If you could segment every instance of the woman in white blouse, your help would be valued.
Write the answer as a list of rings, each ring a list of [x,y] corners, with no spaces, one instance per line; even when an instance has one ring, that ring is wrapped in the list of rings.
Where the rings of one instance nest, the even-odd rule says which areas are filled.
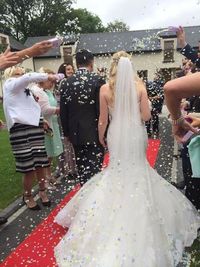
[[[29,84],[33,82],[38,82],[50,80],[51,81],[56,81],[56,75],[49,75],[42,73],[30,73],[24,74],[24,70],[19,67],[12,67],[5,70],[4,74],[6,79],[3,89],[3,103],[5,115],[10,136],[10,141],[15,158],[16,164],[16,171],[23,173],[23,181],[24,193],[23,198],[28,208],[32,210],[37,210],[41,208],[39,207],[33,198],[31,191],[34,178],[37,177],[39,185],[39,194],[41,201],[44,206],[50,206],[51,204],[45,191],[45,169],[49,164],[44,145],[44,137],[43,120],[41,117],[41,109],[37,101],[38,99],[34,96],[29,88]]]

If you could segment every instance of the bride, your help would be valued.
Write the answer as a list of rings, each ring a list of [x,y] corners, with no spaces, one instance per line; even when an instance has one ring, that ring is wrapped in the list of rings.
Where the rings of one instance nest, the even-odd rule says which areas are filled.
[[[186,197],[164,179],[158,175],[156,171],[150,167],[146,159],[147,138],[143,121],[149,119],[150,113],[146,92],[142,83],[134,72],[128,54],[122,51],[114,54],[111,67],[109,84],[105,85],[101,88],[100,98],[99,138],[101,143],[105,146],[104,135],[106,129],[108,114],[111,120],[107,136],[108,147],[110,155],[110,163],[108,167],[88,181],[55,218],[55,222],[70,229],[55,248],[55,255],[58,266],[67,267],[172,267],[177,265],[181,258],[185,246],[191,246],[197,235],[197,230],[200,225],[200,219],[196,210]]]

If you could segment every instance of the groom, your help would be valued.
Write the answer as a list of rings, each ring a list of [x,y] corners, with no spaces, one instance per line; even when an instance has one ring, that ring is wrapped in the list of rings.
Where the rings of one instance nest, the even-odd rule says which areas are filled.
[[[78,177],[81,185],[88,181],[92,176],[101,170],[103,159],[103,148],[100,144],[98,138],[98,127],[99,105],[99,91],[101,86],[105,83],[100,76],[92,72],[93,71],[94,57],[92,53],[86,50],[81,50],[76,53],[76,57],[77,71],[73,76],[63,81],[60,88],[61,93],[60,106],[60,116],[65,138],[69,139],[73,145],[75,152],[76,161],[78,173]]]

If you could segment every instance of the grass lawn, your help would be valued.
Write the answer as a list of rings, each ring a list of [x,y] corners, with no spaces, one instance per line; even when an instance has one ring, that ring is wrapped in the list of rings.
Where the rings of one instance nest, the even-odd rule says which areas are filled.
[[[21,195],[22,195],[22,178],[21,180],[22,175],[18,173],[15,172],[15,163],[13,155],[11,149],[9,141],[9,138],[7,129],[4,129],[0,131],[0,210],[6,207],[14,200]],[[1,118],[4,122],[5,121],[3,111],[2,104],[0,104],[0,120]]]

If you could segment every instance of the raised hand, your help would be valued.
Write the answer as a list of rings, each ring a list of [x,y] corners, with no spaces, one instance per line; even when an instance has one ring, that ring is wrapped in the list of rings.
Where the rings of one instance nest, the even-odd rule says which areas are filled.
[[[181,123],[181,124],[176,125],[172,125],[172,134],[173,132],[175,139],[176,137],[177,142],[181,143],[183,142],[183,138],[185,134],[189,131],[191,131],[195,133],[196,133],[199,131],[196,129],[189,123],[185,120],[184,119]]]
[[[0,55],[0,70],[2,70],[6,68],[10,67],[17,64],[20,60],[19,56],[15,53],[17,52],[10,52],[10,48],[7,48],[5,52]]]
[[[191,120],[191,125],[192,127],[196,127],[200,128],[200,118],[194,117],[193,115],[189,114],[186,116],[186,120],[187,118]]]
[[[177,39],[179,44],[181,47],[182,48],[184,48],[185,47],[187,43],[186,42],[185,36],[185,32],[182,26],[179,26],[178,30],[176,31],[177,35]]]

